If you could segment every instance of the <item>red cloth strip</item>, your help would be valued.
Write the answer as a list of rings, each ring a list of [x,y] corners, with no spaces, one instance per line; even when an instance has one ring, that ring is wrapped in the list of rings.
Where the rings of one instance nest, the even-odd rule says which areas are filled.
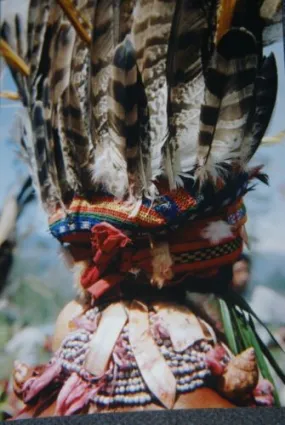
[[[139,251],[132,244],[130,239],[120,231],[109,224],[102,223],[93,227],[92,232],[92,240],[93,258],[92,262],[82,274],[81,283],[84,288],[96,299],[97,299],[116,285],[123,281],[127,273],[134,268],[142,270],[149,274],[152,274],[152,264],[153,256],[151,248]],[[173,264],[172,269],[174,274],[194,272],[209,271],[234,262],[240,255],[242,248],[242,243],[237,243],[237,247],[230,252],[222,252],[225,245],[239,238],[238,231],[232,237],[227,239],[221,243],[214,246],[209,241],[185,243],[180,243],[170,246],[170,252],[175,253],[179,256],[180,254],[198,255],[197,261],[187,261],[183,264]],[[221,254],[216,257],[213,252],[213,258],[203,258],[203,249],[208,248],[217,249],[221,249]],[[112,265],[113,266],[111,271],[107,269]],[[113,261],[117,259],[117,264]],[[117,266],[117,270],[113,269]]]

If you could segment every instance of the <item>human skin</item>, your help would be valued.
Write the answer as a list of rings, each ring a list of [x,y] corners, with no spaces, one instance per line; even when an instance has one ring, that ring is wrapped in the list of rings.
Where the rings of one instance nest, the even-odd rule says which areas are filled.
[[[234,290],[240,293],[244,291],[245,290],[250,278],[250,272],[248,263],[244,260],[240,260],[235,263],[233,267],[233,279],[232,283],[233,287]]]
[[[189,393],[178,396],[177,400],[172,410],[209,408],[232,408],[237,407],[219,395],[218,393],[211,389],[207,388],[201,388]],[[120,413],[146,411],[161,411],[166,409],[154,403],[146,406],[124,407],[97,409],[96,405],[92,405],[87,409],[79,413],[81,414],[111,413]],[[56,400],[46,408],[39,411],[38,407],[32,407],[25,412],[25,414],[16,418],[18,419],[47,417],[56,416],[55,412],[56,406]]]
[[[230,408],[237,407],[228,400],[224,398],[217,392],[210,388],[199,388],[189,393],[178,395],[177,399],[173,407],[174,410],[182,409],[205,408]],[[81,314],[86,310],[87,305],[76,300],[70,302],[63,308],[58,317],[55,330],[54,337],[52,342],[53,350],[56,351],[65,337],[71,330],[70,323],[75,317]],[[52,395],[50,399],[46,399],[42,402],[33,406],[27,406],[22,413],[16,419],[20,419],[56,416],[56,396]],[[138,406],[130,407],[130,406],[98,408],[95,404],[91,404],[79,413],[81,414],[103,413],[126,412],[149,411],[159,411],[164,410],[164,407],[155,403],[144,406]]]

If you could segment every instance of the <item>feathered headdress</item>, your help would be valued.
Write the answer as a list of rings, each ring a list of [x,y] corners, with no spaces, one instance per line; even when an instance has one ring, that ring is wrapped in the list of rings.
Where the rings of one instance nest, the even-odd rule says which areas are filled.
[[[23,27],[17,15],[14,28],[5,23],[2,27],[1,49],[9,63],[9,45],[25,62],[18,61],[18,68],[11,68],[27,113],[25,147],[28,151],[35,182],[46,210],[50,212],[61,206],[68,205],[74,194],[105,193],[128,202],[159,199],[161,181],[165,181],[171,191],[179,187],[197,187],[202,192],[209,181],[215,185],[245,171],[267,128],[275,102],[277,82],[275,58],[271,55],[266,58],[262,56],[262,46],[270,43],[269,28],[281,22],[281,1],[195,1],[142,1],[125,0],[121,2],[77,0],[72,3],[67,0],[31,0],[29,9],[27,31],[27,43],[23,43]]]
[[[247,165],[258,147],[269,123],[276,99],[277,71],[274,56],[263,57],[263,47],[272,41],[269,28],[281,23],[281,2],[232,0],[190,0],[154,0],[95,1],[87,0],[30,0],[26,42],[22,39],[25,31],[17,14],[14,26],[4,23],[1,32],[1,50],[9,64],[24,106],[22,131],[20,141],[28,161],[39,196],[49,216],[51,233],[63,243],[80,241],[90,245],[90,239],[94,226],[104,223],[128,234],[132,239],[134,234],[151,235],[153,277],[159,285],[172,278],[177,248],[169,249],[165,232],[176,230],[193,220],[196,224],[196,237],[211,254],[220,261],[221,252],[231,263],[240,252],[245,233],[242,229],[246,218],[242,197],[250,188],[250,181],[256,177],[266,182],[266,177],[260,173],[260,168],[249,169]],[[201,250],[191,257],[191,266],[209,260]],[[221,250],[219,244],[226,239],[231,245]],[[190,239],[185,250],[190,251]],[[218,246],[216,255],[212,245]]]
[[[166,283],[177,284],[191,274],[191,289],[207,283],[206,290],[221,285],[221,270],[224,265],[231,266],[241,253],[246,217],[242,196],[251,189],[251,179],[267,180],[259,168],[249,169],[248,163],[259,146],[269,123],[276,99],[277,85],[277,71],[274,56],[263,57],[263,47],[274,41],[281,25],[281,0],[73,0],[30,0],[27,30],[27,52],[23,48],[21,23],[17,16],[13,26],[3,23],[1,35],[1,50],[10,65],[26,113],[21,140],[41,200],[49,215],[50,231],[63,243],[68,243],[75,261],[84,265],[79,274],[82,287],[96,300],[117,283],[125,283],[125,275],[143,271],[151,282],[160,288]],[[235,308],[236,300],[227,300],[236,329],[226,329],[231,348],[236,351],[234,335],[238,335],[241,347],[259,347],[253,324],[244,313],[249,308],[240,302],[241,310]],[[261,355],[260,366],[267,377],[266,365]],[[242,331],[246,321],[251,332]],[[229,313],[222,304],[224,317]],[[285,376],[276,365],[280,377]]]

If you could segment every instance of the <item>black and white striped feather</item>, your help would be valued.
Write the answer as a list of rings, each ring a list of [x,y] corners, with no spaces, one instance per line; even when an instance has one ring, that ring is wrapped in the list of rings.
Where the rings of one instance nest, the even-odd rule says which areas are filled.
[[[112,77],[112,63],[115,50],[120,38],[120,17],[116,3],[111,0],[98,0],[94,9],[93,29],[91,51],[91,115],[91,135],[94,146],[94,161],[91,167],[92,178],[95,184],[101,186],[121,199],[126,192],[128,184],[127,181],[126,162],[123,153],[123,142],[114,142],[110,134],[108,124],[108,118],[109,104],[108,100],[109,90],[109,82]]]
[[[176,2],[176,6],[173,18],[167,53],[166,74],[168,89],[167,109],[168,129],[169,133],[163,146],[164,162],[165,171],[169,181],[170,188],[174,190],[179,180],[179,174],[191,170],[195,163],[196,139],[196,132],[200,106],[204,85],[202,53],[207,39],[209,24],[205,9],[203,9],[203,1],[192,1],[180,0]]]
[[[223,176],[224,165],[233,163],[239,160],[241,147],[244,139],[246,125],[254,100],[254,88],[258,63],[257,47],[255,37],[249,32],[244,29],[232,29],[225,34],[218,44],[213,56],[206,78],[205,100],[201,106],[200,125],[198,143],[196,176],[201,184],[209,178],[216,179]]]
[[[216,35],[223,16],[222,1],[213,0],[73,0],[73,5],[82,17],[81,24],[91,40],[89,45],[79,35],[56,0],[30,0],[27,35],[17,16],[13,25],[4,23],[0,34],[26,62],[30,68],[30,77],[23,77],[18,70],[11,69],[30,122],[25,124],[25,136],[21,138],[44,206],[49,213],[67,204],[75,193],[83,194],[103,189],[118,198],[126,200],[138,200],[143,196],[154,198],[159,193],[158,182],[164,179],[172,190],[183,183],[186,177],[196,177],[200,183],[225,178],[225,173],[235,173],[244,168],[258,147],[270,120],[275,102],[277,86],[277,72],[274,57],[263,58],[263,46],[271,43],[275,38],[269,35],[269,30],[280,25],[281,0],[275,0],[236,0],[229,26],[218,41]]]
[[[163,1],[163,0],[141,0],[136,2],[133,14],[132,38],[135,47],[138,66],[141,76],[147,98],[150,116],[149,131],[150,142],[149,149],[149,156],[151,164],[151,170],[153,181],[163,173],[163,155],[162,148],[168,135],[167,100],[168,90],[166,72],[167,55],[174,11],[176,6],[176,1],[172,0]]]
[[[278,83],[277,74],[277,67],[275,58],[273,54],[268,55],[270,56],[264,58],[260,69],[256,79],[255,94],[255,105],[246,130],[244,139],[241,150],[241,164],[246,165],[254,155],[260,144],[264,136],[270,121],[274,108],[276,100]]]
[[[260,7],[260,16],[262,20],[263,27],[262,36],[262,42],[264,46],[268,46],[282,39],[283,32],[282,27],[282,15],[283,17],[282,8],[282,0],[262,0]]]
[[[142,78],[137,65],[135,49],[129,36],[127,35],[124,40],[116,49],[112,66],[112,72],[109,84],[108,105],[109,103],[108,116],[108,122],[109,132],[114,148],[121,149],[121,155],[125,158],[126,176],[126,181],[127,185],[123,192],[129,190],[130,200],[135,200],[137,194],[141,197],[143,189],[147,189],[147,182],[149,178],[149,171],[147,159],[144,153],[149,148],[145,146],[148,140],[145,129],[149,121],[146,96],[142,82]]]

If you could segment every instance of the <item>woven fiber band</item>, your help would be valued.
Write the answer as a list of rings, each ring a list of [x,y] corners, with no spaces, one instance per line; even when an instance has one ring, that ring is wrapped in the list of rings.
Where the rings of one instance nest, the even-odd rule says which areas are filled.
[[[246,220],[245,208],[240,198],[235,204],[224,209],[219,216],[197,221],[195,224],[185,226],[176,231],[168,232],[167,238],[155,240],[144,237],[138,237],[133,240],[126,234],[109,224],[103,222],[92,227],[91,232],[73,235],[66,235],[61,241],[70,242],[70,251],[76,261],[88,261],[81,278],[81,285],[96,299],[100,297],[114,286],[123,281],[128,273],[138,269],[151,278],[159,270],[161,281],[170,284],[174,284],[180,280],[181,274],[189,274],[207,276],[217,272],[219,268],[233,263],[239,256],[242,250],[242,244],[241,229]],[[215,239],[211,233],[212,227],[221,225],[226,227],[227,233]],[[72,240],[76,237],[77,244]],[[81,242],[77,242],[81,236]],[[169,263],[166,256],[169,255]],[[167,253],[165,258],[165,248]]]
[[[52,235],[61,241],[72,240],[80,240],[82,234],[90,231],[94,225],[106,222],[125,232],[137,232],[142,233],[162,231],[169,231],[169,229],[178,229],[188,223],[197,222],[203,219],[220,215],[229,208],[235,208],[236,202],[242,198],[249,189],[249,183],[258,173],[254,170],[250,175],[245,173],[241,174],[235,179],[228,181],[226,186],[219,190],[215,190],[210,186],[203,189],[203,193],[194,193],[193,187],[184,187],[171,192],[165,191],[153,205],[149,199],[144,199],[134,215],[129,204],[104,194],[94,196],[89,198],[76,195],[67,208],[67,213],[60,208],[49,217],[49,226]],[[245,213],[241,208],[240,213],[244,215]]]

